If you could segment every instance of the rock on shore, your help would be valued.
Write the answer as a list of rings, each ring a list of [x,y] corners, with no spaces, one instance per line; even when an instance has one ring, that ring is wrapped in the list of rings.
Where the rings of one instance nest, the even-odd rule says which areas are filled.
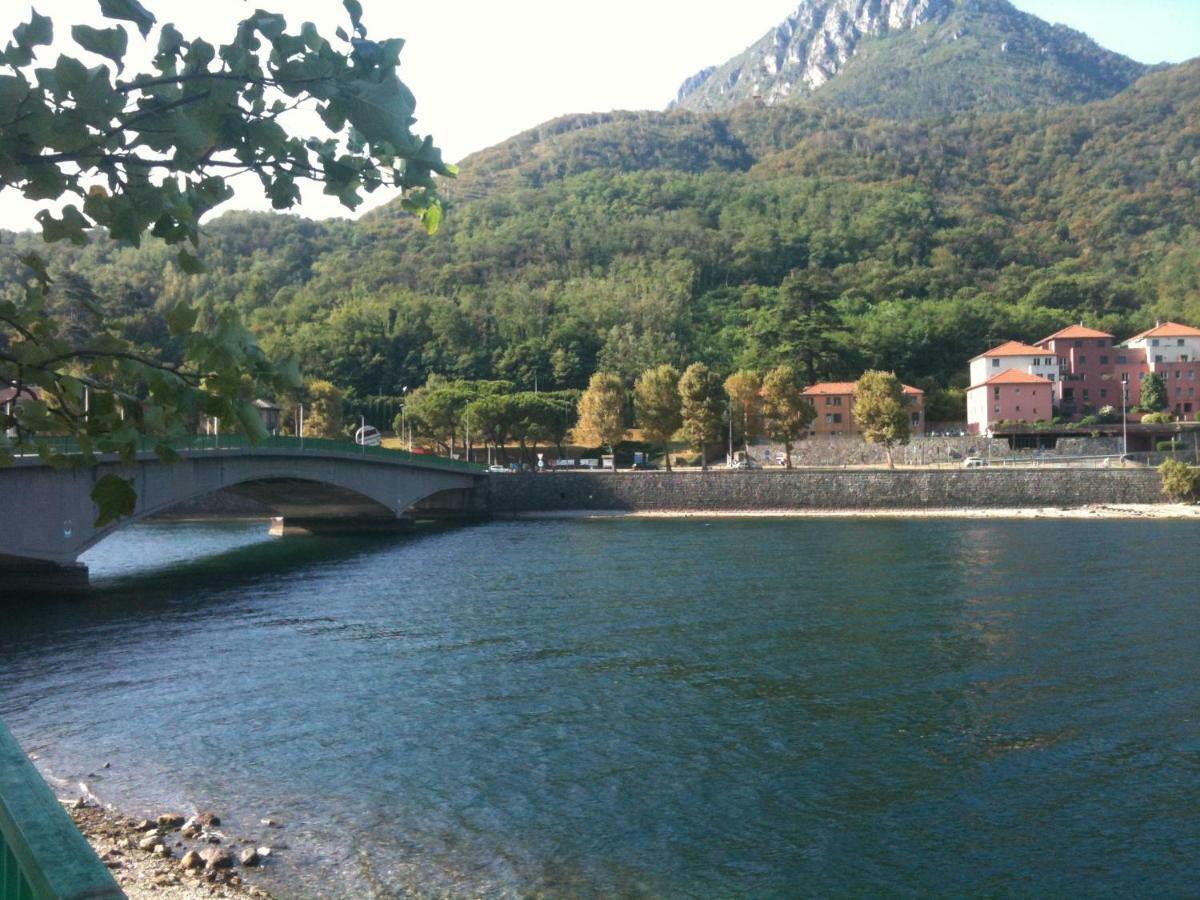
[[[253,846],[240,850],[221,846],[222,837],[211,830],[220,824],[220,818],[212,813],[202,813],[189,819],[180,814],[166,813],[153,820],[128,818],[98,804],[78,801],[64,801],[63,805],[101,860],[112,872],[123,891],[133,900],[207,900],[214,897],[245,898],[272,898],[268,892],[243,880],[246,874],[256,870],[270,850]]]

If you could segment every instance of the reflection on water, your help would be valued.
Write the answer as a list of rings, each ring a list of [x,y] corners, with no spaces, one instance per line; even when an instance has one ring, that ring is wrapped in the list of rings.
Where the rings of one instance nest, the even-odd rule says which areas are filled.
[[[914,893],[952,894],[1185,893],[1194,888],[1199,835],[1194,823],[1200,750],[1192,562],[1197,526],[1191,522],[619,521],[501,523],[384,539],[267,539],[264,525],[154,525],[126,529],[88,554],[96,590],[82,603],[12,602],[0,627],[0,715],[52,773],[88,782],[135,812],[213,806],[235,832],[255,836],[260,817],[281,819],[287,844],[272,873],[288,895],[388,896],[415,886],[434,894],[671,896]]]

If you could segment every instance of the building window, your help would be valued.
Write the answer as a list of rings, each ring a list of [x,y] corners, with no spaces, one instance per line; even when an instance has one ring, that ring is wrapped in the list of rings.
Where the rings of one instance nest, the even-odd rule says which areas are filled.
[[[997,357],[992,359],[992,364],[993,368],[998,368],[1000,363],[1000,361]]]
[[[993,407],[994,414],[998,415],[1000,412],[1000,407],[998,404]]]
[[[1086,388],[1083,391],[1083,398],[1084,402],[1087,402],[1089,398],[1089,392]]]
[[[1138,373],[1139,378],[1139,382],[1145,379],[1146,373],[1143,371]]]
[[[825,417],[826,424],[832,424],[833,419],[832,414],[826,414],[826,419]]]
[[[1155,355],[1155,362],[1158,363],[1162,363],[1163,361],[1163,356],[1161,355]]]
[[[1100,395],[1101,399],[1103,399],[1107,398],[1107,390],[1105,389],[1101,389],[1100,391]]]
[[[1083,347],[1084,344],[1082,340],[1077,340],[1073,343],[1075,347],[1079,348]]]
[[[995,386],[993,390],[993,394],[994,398],[998,399],[1000,396],[1000,388]]]
[[[1118,365],[1122,365],[1127,364],[1127,355],[1118,355],[1116,358]]]
[[[1077,361],[1079,365],[1082,365],[1086,363],[1086,356],[1080,355]]]
[[[914,427],[918,427],[920,424],[920,413],[911,413],[911,425]]]
[[[1021,410],[1021,408],[1019,405],[1015,407],[1015,411],[1018,412],[1022,411]]]
[[[1152,339],[1150,344],[1154,347],[1159,347],[1160,343],[1159,339]]]
[[[1174,375],[1175,373],[1175,378],[1177,379],[1181,378],[1182,374],[1182,370],[1181,370],[1176,369]]]
[[[1186,354],[1180,354],[1179,357],[1179,361],[1182,362],[1188,362],[1188,355]]]
[[[1103,338],[1097,340],[1097,346],[1104,347],[1108,346],[1108,339]]]
[[[842,421],[842,415],[839,413],[832,415],[833,423],[836,424],[840,424]]]
[[[1099,359],[1100,365],[1107,365],[1109,362],[1109,357],[1106,355],[1100,355]]]
[[[1184,346],[1184,339],[1180,338],[1178,339],[1177,340],[1177,346],[1180,347]]]

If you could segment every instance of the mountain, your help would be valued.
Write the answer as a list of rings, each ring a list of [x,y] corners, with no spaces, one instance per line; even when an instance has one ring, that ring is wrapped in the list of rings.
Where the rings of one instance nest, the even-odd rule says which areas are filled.
[[[716,112],[752,100],[768,105],[803,99],[895,119],[935,117],[967,110],[988,112],[1083,103],[1120,93],[1148,70],[1146,66],[1103,48],[1078,31],[1021,12],[1004,0],[805,0],[796,12],[748,49],[722,65],[704,70],[683,82],[673,107]]]

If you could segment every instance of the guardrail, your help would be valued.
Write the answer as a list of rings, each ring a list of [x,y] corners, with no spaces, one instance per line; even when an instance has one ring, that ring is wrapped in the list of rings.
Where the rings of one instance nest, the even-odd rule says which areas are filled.
[[[299,453],[348,453],[385,459],[395,462],[405,461],[422,466],[478,474],[485,470],[481,465],[429,454],[421,454],[378,446],[366,446],[347,441],[316,438],[304,438],[272,436],[254,443],[248,436],[240,434],[200,435],[165,441],[141,439],[138,444],[138,452],[154,452],[162,443],[176,451],[244,450],[251,453],[265,449],[284,449]],[[77,441],[68,437],[50,436],[38,439],[51,453],[62,456],[76,455],[81,452]],[[35,446],[25,450],[32,455],[39,455]]]
[[[5,726],[0,722],[0,900],[116,900],[125,896]]]

